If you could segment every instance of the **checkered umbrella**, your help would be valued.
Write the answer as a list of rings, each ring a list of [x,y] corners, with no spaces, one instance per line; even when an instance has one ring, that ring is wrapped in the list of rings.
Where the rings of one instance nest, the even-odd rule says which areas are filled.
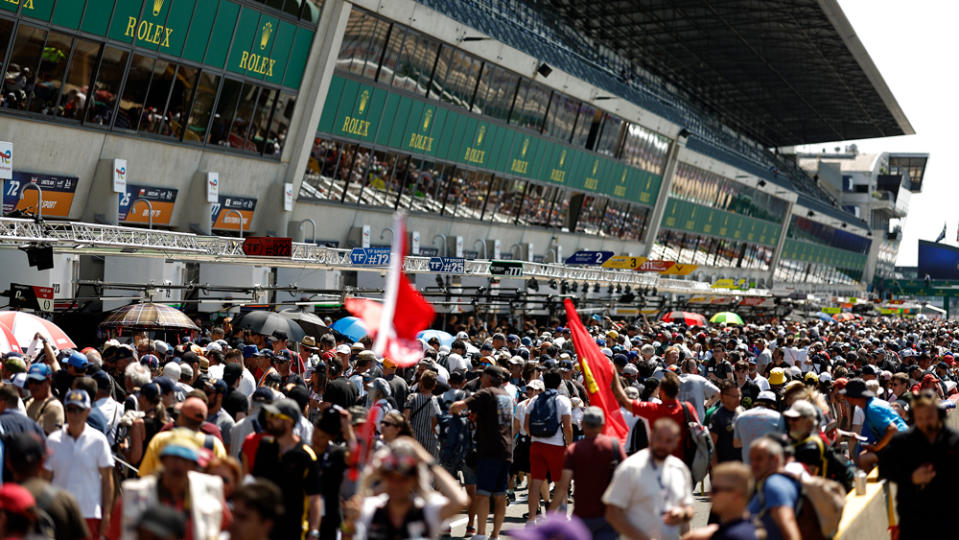
[[[140,303],[126,306],[113,311],[108,316],[99,326],[103,328],[123,328],[141,330],[199,331],[200,329],[188,316],[176,309],[162,304],[150,303]]]

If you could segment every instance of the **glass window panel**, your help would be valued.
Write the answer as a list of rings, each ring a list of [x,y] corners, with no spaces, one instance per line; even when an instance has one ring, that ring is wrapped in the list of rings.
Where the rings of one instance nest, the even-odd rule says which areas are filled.
[[[489,190],[491,175],[474,171],[461,171],[459,178],[455,178],[454,182],[451,186],[447,198],[444,214],[462,218],[481,219]]]
[[[434,78],[434,90],[441,101],[455,104],[465,108],[469,108],[478,77],[481,64],[479,60],[461,51],[450,48],[443,48],[449,53],[443,60],[443,64],[437,66],[436,74]]]
[[[583,204],[580,216],[577,223],[576,232],[581,232],[592,235],[600,235],[602,232],[601,226],[605,215],[608,199],[587,194],[583,199]]]
[[[605,114],[604,122],[601,134],[596,146],[596,151],[605,155],[615,156],[621,132],[623,121],[614,115]]]
[[[484,65],[480,82],[474,102],[474,111],[504,121],[508,119],[517,83],[519,76],[497,66],[488,63]]]
[[[90,84],[96,68],[101,46],[101,44],[86,40],[80,39],[76,42],[64,85],[62,89],[63,96],[60,100],[60,108],[58,115],[67,118],[80,119],[85,105],[90,101]],[[45,48],[44,55],[50,54],[48,50],[50,41],[48,39],[48,48]]]
[[[304,198],[321,199],[339,199],[339,197],[331,197],[339,165],[342,158],[342,144],[333,141],[317,138],[314,142],[314,146],[309,160],[299,196]]]
[[[183,131],[184,125],[187,121],[190,110],[199,72],[196,68],[189,67],[180,65],[177,70],[166,114],[171,130],[171,135],[179,139],[184,136]],[[190,134],[190,141],[199,142],[199,138],[194,134]]]
[[[26,110],[34,95],[36,80],[35,76],[40,63],[46,35],[45,30],[21,24],[18,30],[5,75],[3,91],[5,101],[8,107],[20,110]]]
[[[439,42],[410,29],[406,29],[406,37],[403,42],[402,49],[395,66],[395,73],[392,79],[392,86],[409,91],[421,96],[426,94],[430,79],[439,49]]]
[[[550,97],[550,90],[546,87],[535,82],[531,82],[524,99],[523,110],[522,115],[517,123],[519,125],[536,131],[540,131],[543,123]]]
[[[621,234],[629,207],[628,203],[616,200],[610,200],[606,208],[606,212],[602,224],[602,231],[604,235],[619,237]]]
[[[301,14],[301,18],[314,23],[318,23],[322,12],[323,0],[298,0],[303,3],[303,11]]]
[[[187,142],[204,143],[207,139],[207,131],[220,79],[218,75],[204,71],[200,74],[197,84],[197,91],[194,104],[187,123],[187,129],[182,140]]]
[[[632,240],[642,240],[645,234],[650,210],[648,207],[642,207],[631,204],[628,214],[625,219],[623,225],[622,237]]]
[[[155,59],[135,54],[132,59],[120,101],[120,105],[117,118],[114,127],[121,129],[137,130],[142,117],[145,113],[144,106],[144,99],[148,92]]]
[[[579,105],[579,110],[575,128],[572,135],[571,144],[578,147],[587,147],[587,143],[592,125],[592,120],[596,113],[596,109],[588,104],[583,103]]]
[[[104,49],[94,88],[94,93],[90,105],[87,109],[86,124],[108,127],[113,123],[114,112],[129,52],[107,46]],[[125,114],[119,114],[117,118],[118,127],[126,129],[130,127],[126,122],[127,118]]]
[[[408,203],[411,210],[438,215],[442,214],[446,196],[448,184],[456,171],[454,166],[448,166],[424,160],[414,162],[416,166],[410,166],[410,177],[400,204],[405,208]]]
[[[567,96],[554,92],[545,125],[545,133],[550,136],[564,141],[568,141],[572,135],[577,113],[580,106],[579,102]]]
[[[0,19],[0,64],[2,64],[3,59],[5,59],[7,50],[10,44],[11,39],[13,36],[13,21],[8,19]],[[0,92],[0,107],[7,107],[5,92]]]
[[[397,25],[393,28],[386,45],[377,80],[385,84],[391,84],[397,69],[404,47],[407,33],[403,27]]]
[[[256,147],[257,153],[262,153],[269,134],[270,121],[278,91],[271,89],[261,88],[259,96],[253,116],[248,138]]]
[[[565,190],[554,186],[554,195],[552,199],[550,210],[550,226],[566,230],[568,230],[569,207],[571,203],[570,198],[571,194]]]
[[[529,91],[530,81],[524,78],[520,78],[514,101],[512,105],[512,111],[510,115],[509,122],[516,125],[525,125],[526,121],[525,117],[526,111],[526,98]]]
[[[360,204],[378,207],[394,208],[399,189],[395,182],[394,172],[397,159],[397,154],[380,151],[374,151],[371,156],[369,165],[365,173],[365,178],[360,197]]]
[[[546,186],[538,184],[531,184],[528,189],[520,215],[520,223],[531,225],[550,226],[552,222],[553,208],[553,202],[557,195],[559,188],[552,186]]]
[[[237,148],[249,151],[255,152],[256,148],[252,141],[248,140],[247,137],[258,97],[259,95],[260,87],[254,84],[248,83],[244,83],[243,87],[239,95],[236,111],[232,121],[229,137],[229,146],[232,148]]]
[[[374,15],[358,9],[353,9],[347,24],[337,63],[338,67],[369,79],[374,79],[379,60],[385,44],[389,23],[379,19]]]
[[[225,79],[221,89],[214,117],[209,140],[209,144],[220,145],[225,146],[229,145],[229,139],[231,123],[239,101],[243,86],[241,82],[231,79]]]
[[[166,111],[176,71],[176,65],[162,59],[157,59],[153,67],[153,73],[148,92],[144,105],[146,110],[139,124],[139,131],[163,135],[171,135],[172,131],[166,116]]]
[[[294,95],[286,92],[281,92],[274,112],[268,139],[264,147],[264,154],[279,156],[282,152],[288,133],[291,118],[294,111],[296,99]]]
[[[295,17],[299,16],[302,7],[301,4],[306,3],[301,0],[286,0],[284,4],[283,11]]]
[[[361,192],[365,182],[365,177],[371,164],[373,151],[371,148],[359,147],[355,150],[352,166],[345,176],[344,180],[345,184],[345,192],[342,200],[346,203],[351,204],[359,204]]]
[[[489,199],[484,214],[484,219],[490,220],[496,223],[515,223],[523,198],[523,194],[526,187],[526,181],[510,178],[494,177],[489,193]]]
[[[56,107],[61,94],[61,85],[68,66],[70,54],[74,39],[70,36],[50,31],[40,57],[40,62],[36,72],[36,82],[34,88],[34,95],[28,106],[28,111],[49,115],[58,114]],[[94,63],[97,58],[94,54]],[[82,100],[79,104],[82,109]],[[85,84],[90,84],[88,79]]]

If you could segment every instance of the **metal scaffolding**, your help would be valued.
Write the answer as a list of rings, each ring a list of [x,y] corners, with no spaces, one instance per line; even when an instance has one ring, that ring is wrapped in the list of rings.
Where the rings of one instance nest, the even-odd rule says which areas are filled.
[[[77,222],[43,221],[15,218],[0,218],[0,248],[15,248],[30,245],[52,245],[55,252],[82,255],[105,255],[151,257],[194,262],[253,264],[264,266],[309,268],[345,271],[385,271],[385,266],[351,265],[349,249],[333,248],[306,243],[294,243],[291,258],[249,257],[242,252],[243,239],[130,227]],[[661,293],[724,296],[768,296],[770,291],[763,289],[742,290],[712,289],[709,283],[665,278],[655,274],[638,273],[633,271],[529,262],[523,261],[523,279],[552,280],[594,284],[630,286],[634,289],[654,289]],[[468,260],[461,275],[513,279],[505,276],[492,276],[489,271],[491,260]],[[429,273],[429,257],[409,256],[404,260],[407,273]]]

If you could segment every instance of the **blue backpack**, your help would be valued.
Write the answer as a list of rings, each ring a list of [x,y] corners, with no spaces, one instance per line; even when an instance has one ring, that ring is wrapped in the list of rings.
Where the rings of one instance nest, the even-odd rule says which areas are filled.
[[[558,418],[556,399],[558,394],[556,389],[551,389],[546,391],[535,399],[532,410],[530,413],[530,434],[535,437],[545,438],[554,436],[560,427],[560,422]]]
[[[473,446],[472,427],[468,415],[454,415],[447,412],[439,417],[438,423],[440,430],[440,459],[441,463],[455,465],[461,463],[469,454]]]

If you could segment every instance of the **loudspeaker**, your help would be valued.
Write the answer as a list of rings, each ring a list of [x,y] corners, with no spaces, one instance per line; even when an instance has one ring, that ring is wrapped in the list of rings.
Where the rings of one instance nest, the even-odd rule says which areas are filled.
[[[552,72],[552,68],[546,63],[541,63],[537,69],[538,74],[545,78],[549,76]]]
[[[29,266],[35,267],[39,270],[46,270],[54,268],[53,257],[53,251],[52,246],[48,245],[44,246],[31,246],[19,248],[26,252]]]

